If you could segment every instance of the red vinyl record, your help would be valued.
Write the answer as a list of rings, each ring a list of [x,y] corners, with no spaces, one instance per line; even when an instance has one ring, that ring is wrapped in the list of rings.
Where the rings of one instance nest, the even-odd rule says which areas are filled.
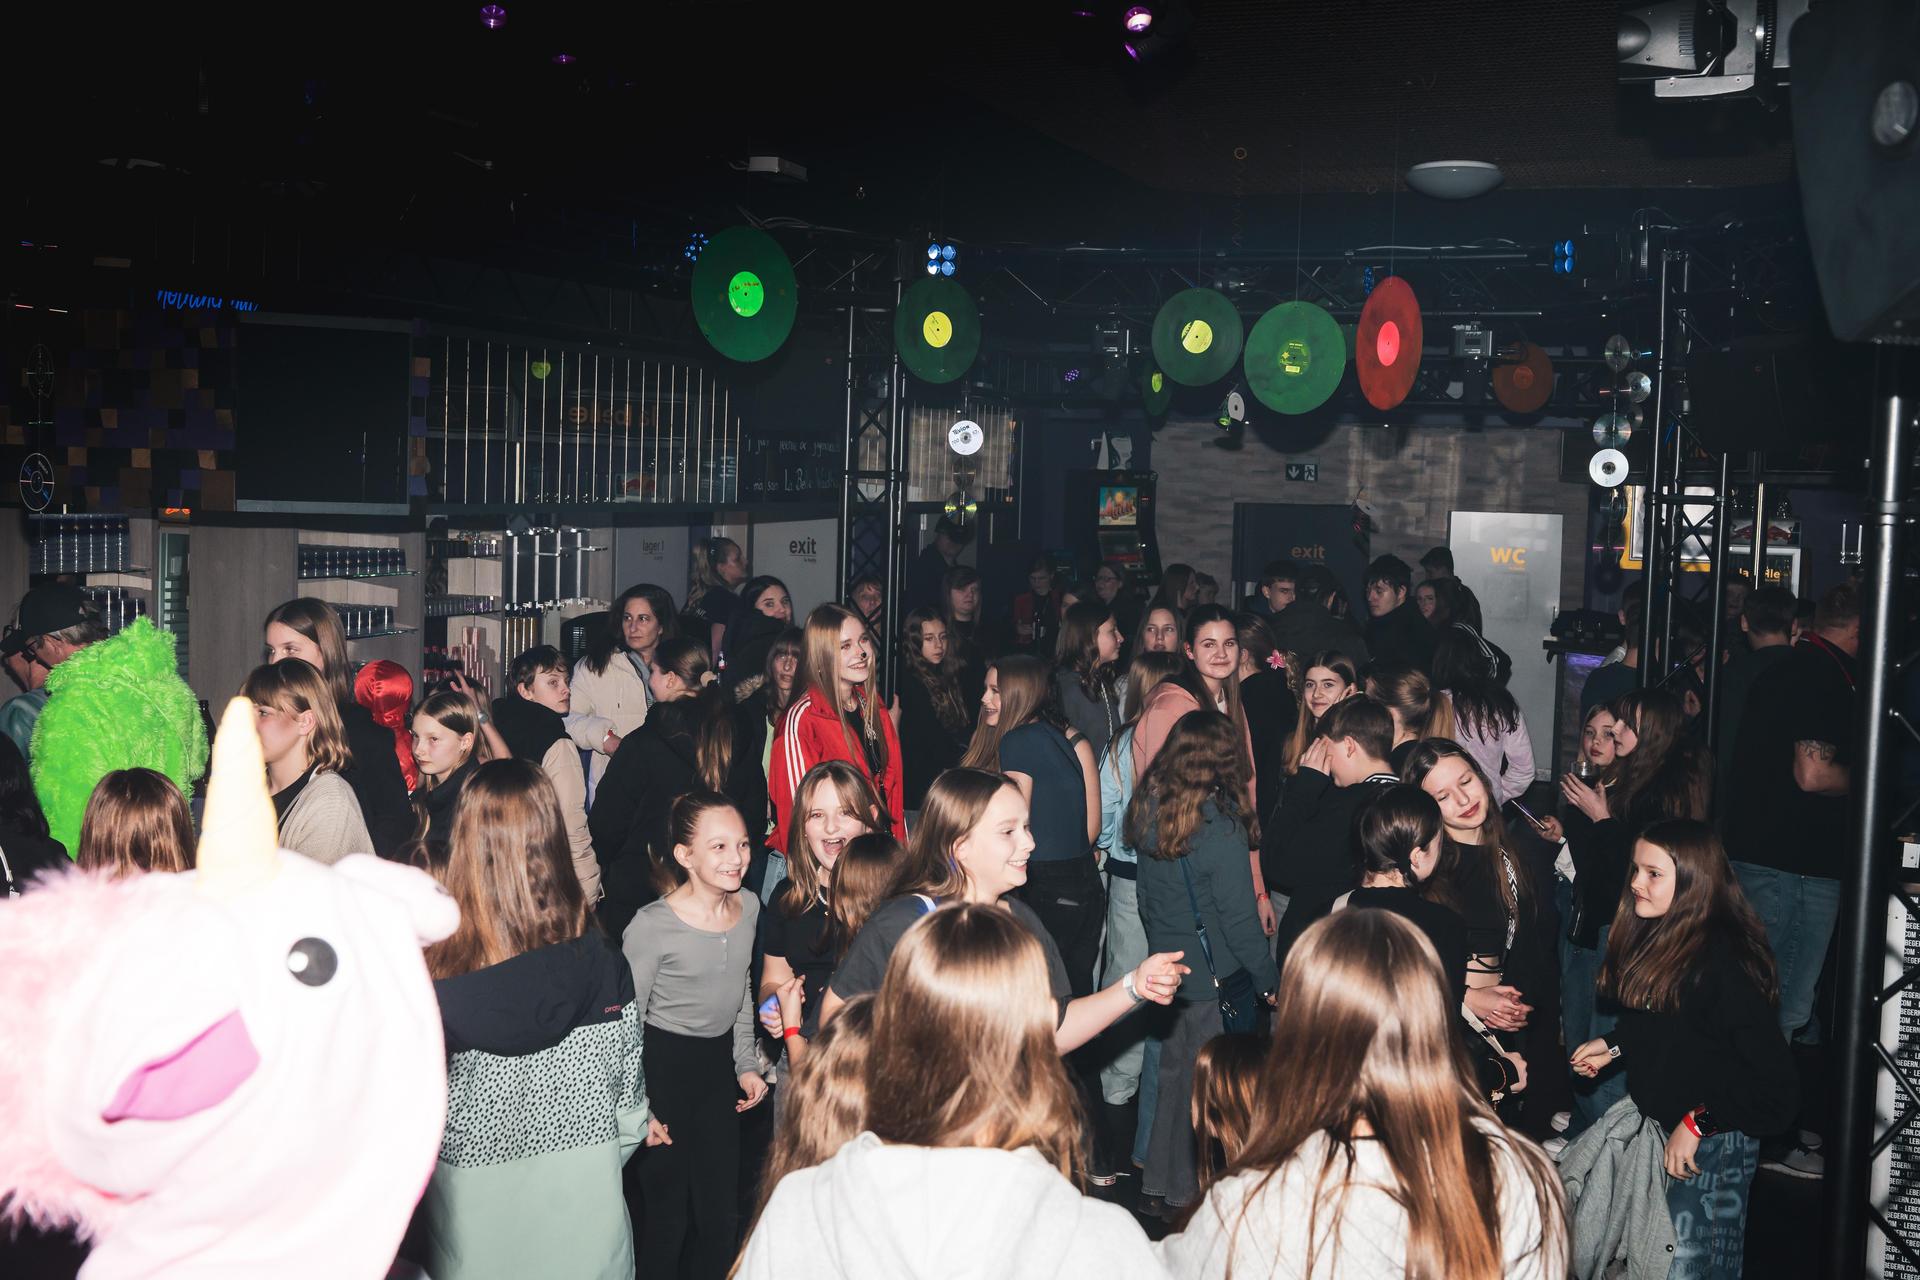
[[[1361,313],[1354,341],[1354,359],[1360,387],[1369,404],[1382,411],[1397,407],[1411,392],[1421,359],[1423,331],[1419,305],[1411,287],[1400,277],[1389,276],[1377,282]]]
[[[1519,346],[1517,362],[1498,363],[1492,370],[1491,379],[1493,393],[1499,404],[1510,412],[1522,414],[1532,413],[1544,407],[1551,395],[1554,385],[1554,370],[1552,362],[1541,348],[1531,343],[1524,343]]]

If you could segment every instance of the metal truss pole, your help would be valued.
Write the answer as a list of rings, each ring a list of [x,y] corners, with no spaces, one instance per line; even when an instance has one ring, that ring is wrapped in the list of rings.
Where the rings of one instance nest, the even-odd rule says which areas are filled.
[[[870,574],[885,583],[879,650],[891,655],[899,628],[905,569],[902,547],[907,443],[901,407],[903,377],[891,330],[891,308],[876,308],[850,297],[847,304],[846,427],[843,449],[840,537],[836,576],[837,596],[844,600],[853,581]],[[896,251],[885,288],[897,304],[901,288]],[[893,685],[891,669],[883,672],[882,691],[890,697]],[[847,272],[848,292],[857,292],[857,271]],[[875,467],[864,464],[874,453],[879,455]]]
[[[1870,1202],[1870,1163],[1912,1121],[1919,1092],[1880,1040],[1880,1006],[1906,989],[1913,973],[1882,991],[1890,852],[1897,822],[1890,795],[1901,743],[1891,731],[1897,726],[1913,732],[1896,707],[1902,667],[1895,659],[1907,527],[1920,511],[1912,497],[1915,399],[1898,380],[1888,380],[1878,407],[1871,488],[1864,512],[1866,526],[1860,654],[1859,725],[1851,773],[1854,808],[1850,866],[1843,881],[1837,945],[1837,1044],[1833,1066],[1835,1125],[1824,1185],[1823,1273],[1834,1277],[1866,1274],[1866,1226],[1872,1213],[1878,1226],[1911,1260],[1915,1253],[1901,1226],[1874,1212]],[[1905,1112],[1877,1142],[1872,1139],[1876,1060],[1892,1072],[1906,1099]],[[1908,352],[1892,353],[1910,367]]]
[[[1659,602],[1655,589],[1662,576],[1660,501],[1662,484],[1661,463],[1661,434],[1666,418],[1667,340],[1671,251],[1662,250],[1659,279],[1656,359],[1650,425],[1652,436],[1649,451],[1649,470],[1642,516],[1645,533],[1642,560],[1642,581],[1645,589],[1639,671],[1642,688],[1657,684],[1664,671],[1658,663],[1654,643]]]

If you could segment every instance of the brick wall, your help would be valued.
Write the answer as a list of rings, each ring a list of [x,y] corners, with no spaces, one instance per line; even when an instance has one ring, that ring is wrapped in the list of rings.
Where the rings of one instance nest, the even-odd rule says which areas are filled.
[[[1372,539],[1372,554],[1395,553],[1416,568],[1420,553],[1446,541],[1449,514],[1456,509],[1563,514],[1562,610],[1580,608],[1585,567],[1583,552],[1590,485],[1560,481],[1559,432],[1553,429],[1335,427],[1323,441],[1291,453],[1250,436],[1243,450],[1225,451],[1214,444],[1221,434],[1211,422],[1172,418],[1153,435],[1152,462],[1159,479],[1157,529],[1162,562],[1184,561],[1225,580],[1232,568],[1233,509],[1236,502],[1292,502],[1326,504],[1349,502],[1362,491],[1378,511],[1379,525]],[[1319,461],[1318,483],[1287,482],[1283,464],[1304,459]]]

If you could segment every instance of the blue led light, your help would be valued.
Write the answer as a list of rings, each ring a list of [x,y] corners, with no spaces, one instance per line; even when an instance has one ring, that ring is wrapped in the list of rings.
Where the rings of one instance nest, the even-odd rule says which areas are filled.
[[[927,271],[930,276],[939,275],[940,268],[940,264],[934,260],[927,263]]]
[[[930,260],[935,260],[939,259],[941,252],[939,244],[930,244],[928,248],[927,255]]]
[[[950,262],[954,261],[956,257],[956,249],[954,245],[948,244],[941,249],[941,256],[945,261]]]
[[[955,274],[956,269],[953,262],[948,261],[940,264],[940,270],[942,274],[949,277]]]

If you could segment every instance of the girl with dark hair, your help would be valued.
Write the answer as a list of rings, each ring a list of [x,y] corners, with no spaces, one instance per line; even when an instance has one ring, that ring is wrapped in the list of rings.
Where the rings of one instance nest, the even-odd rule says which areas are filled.
[[[763,1004],[796,983],[802,1016],[794,1022],[799,1039],[809,1039],[816,1033],[827,983],[851,939],[836,935],[834,907],[835,875],[848,844],[874,831],[880,822],[881,805],[867,778],[846,761],[828,761],[811,768],[798,787],[787,840],[786,878],[772,894],[761,918],[760,947],[764,955],[759,992]],[[777,1016],[760,1015],[770,1034],[781,1035],[785,1031]],[[787,1051],[796,1061],[806,1047],[787,1038]]]
[[[1567,1216],[1558,1174],[1541,1150],[1506,1130],[1479,1094],[1456,1044],[1447,981],[1431,945],[1416,927],[1386,911],[1341,911],[1305,930],[1282,979],[1259,1097],[1287,1102],[1259,1109],[1249,1143],[1177,1235],[1159,1245],[1161,1259],[1176,1280],[1233,1275],[1445,1277],[1449,1280],[1559,1280],[1569,1268]]]
[[[1476,594],[1457,576],[1434,580],[1437,596],[1433,621],[1440,634],[1436,641],[1453,632],[1460,632],[1486,659],[1488,677],[1503,690],[1511,677],[1512,659],[1506,652],[1486,638],[1481,607]]]
[[[623,737],[644,722],[653,699],[649,682],[655,652],[662,639],[675,631],[675,609],[667,591],[650,583],[629,587],[611,604],[604,625],[590,630],[585,654],[575,666],[570,686],[572,709],[567,718],[569,735],[582,750],[590,751],[589,785],[595,791]]]
[[[1200,586],[1198,573],[1192,566],[1182,563],[1172,563],[1164,568],[1156,599],[1169,604],[1184,613],[1194,608],[1197,604]]]
[[[1018,922],[987,903],[935,910],[905,932],[873,1002],[863,1132],[819,1166],[790,1173],[774,1190],[738,1264],[740,1279],[923,1274],[1145,1276],[1157,1270],[1143,1232],[1124,1209],[1085,1198],[1078,1188],[1080,1115],[1072,1084],[1052,1044],[1054,1015],[1049,968],[1042,944]]]
[[[781,633],[793,624],[793,611],[790,593],[782,580],[769,576],[759,576],[748,580],[740,589],[738,606],[725,628],[723,646],[712,651],[716,665],[730,689],[760,674],[764,668],[767,650]]]
[[[1424,740],[1410,757],[1402,778],[1432,796],[1441,811],[1443,832],[1439,863],[1427,883],[1427,896],[1461,914],[1467,925],[1466,1009],[1493,1032],[1525,1032],[1524,1037],[1508,1039],[1531,1067],[1554,1059],[1558,1042],[1557,966],[1548,962],[1538,922],[1540,909],[1529,865],[1509,834],[1493,796],[1492,785],[1471,754],[1453,740]],[[1544,1134],[1551,1117],[1536,1107],[1525,1113],[1528,1130]]]
[[[1103,754],[1122,721],[1121,708],[1125,695],[1125,680],[1116,667],[1125,637],[1121,633],[1110,605],[1089,601],[1075,604],[1066,609],[1059,634],[1054,676],[1060,705],[1067,722],[1091,744],[1096,758]]]
[[[0,733],[0,888],[6,897],[17,897],[28,887],[32,878],[44,870],[66,870],[71,864],[65,850],[48,836],[48,825],[39,804],[25,758],[11,739]]]
[[[845,606],[829,603],[817,606],[808,617],[805,631],[804,690],[788,710],[771,751],[768,784],[776,821],[769,841],[783,853],[797,787],[809,769],[826,760],[848,760],[868,778],[884,801],[884,827],[891,831],[901,830],[904,814],[903,757],[894,721],[881,702],[875,682],[876,657],[871,634],[863,619]]]
[[[1633,1106],[1670,1134],[1665,1147],[1666,1197],[1676,1237],[1670,1275],[1734,1279],[1742,1273],[1747,1196],[1759,1152],[1756,1136],[1778,1132],[1793,1122],[1799,1093],[1793,1059],[1778,1025],[1776,968],[1762,926],[1735,880],[1717,836],[1699,820],[1666,820],[1645,828],[1633,849],[1632,874],[1613,919],[1598,987],[1621,1007],[1618,1024],[1607,1036],[1583,1043],[1571,1054],[1574,1072],[1589,1078],[1617,1064],[1624,1069]]]
[[[1269,900],[1260,861],[1256,804],[1257,776],[1251,733],[1240,698],[1240,668],[1237,625],[1231,612],[1218,605],[1202,605],[1186,615],[1184,655],[1187,664],[1179,674],[1157,687],[1143,706],[1134,737],[1134,772],[1136,781],[1142,779],[1174,723],[1194,709],[1214,709],[1227,716],[1238,731],[1242,742],[1240,778],[1246,791],[1240,810],[1249,816],[1244,829],[1250,840],[1249,857],[1260,925],[1270,937],[1277,928],[1279,913]]]
[[[720,687],[704,646],[676,635],[659,643],[649,673],[654,702],[647,719],[623,740],[607,770],[588,820],[601,864],[605,895],[601,920],[612,933],[623,931],[635,912],[673,885],[669,817],[677,796],[696,788],[729,795],[736,776],[733,703]]]
[[[1058,1014],[1054,1040],[1062,1055],[1081,1047],[1144,1000],[1168,1004],[1186,970],[1179,954],[1153,954],[1101,991],[1073,999],[1064,964],[1039,916],[1012,892],[1024,883],[1034,842],[1027,825],[1027,804],[1019,789],[1005,775],[962,767],[947,771],[931,786],[920,818],[910,834],[905,858],[888,900],[871,913],[836,970],[821,1005],[821,1022],[828,1022],[846,1000],[878,988],[901,938],[916,920],[946,903],[961,902],[1004,909],[1041,943]]]
[[[1131,587],[1126,567],[1114,561],[1103,561],[1097,568],[1091,581],[1093,598],[1112,609],[1118,629],[1127,637],[1135,636],[1141,618],[1142,600]]]
[[[735,793],[756,845],[756,872],[748,881],[766,905],[785,873],[784,856],[768,846],[774,818],[768,792],[772,747],[784,715],[800,691],[805,633],[789,625],[767,647],[763,665],[758,674],[733,686],[735,705],[734,762]]]
[[[1443,691],[1451,707],[1454,723],[1452,737],[1469,751],[1495,785],[1494,805],[1523,795],[1536,779],[1533,746],[1523,712],[1514,698],[1495,677],[1493,657],[1474,632],[1452,625],[1437,639],[1433,661],[1433,685]]]
[[[263,626],[268,664],[295,657],[306,662],[324,677],[345,734],[349,764],[339,774],[352,787],[376,852],[385,857],[397,857],[416,825],[407,798],[412,787],[402,775],[390,728],[384,728],[355,697],[356,676],[339,616],[327,602],[312,598],[298,598],[279,605],[268,614]]]
[[[1464,1001],[1467,958],[1467,926],[1457,912],[1422,895],[1421,886],[1431,876],[1439,860],[1442,829],[1441,813],[1433,798],[1420,788],[1402,782],[1382,793],[1361,813],[1356,832],[1360,886],[1335,902],[1335,907],[1376,908],[1402,915],[1421,929],[1435,948],[1457,1001]]]
[[[373,853],[372,843],[353,791],[340,774],[350,765],[345,737],[331,693],[319,673],[298,658],[256,667],[239,692],[255,706],[255,728],[261,743],[282,846],[328,865],[352,853]]]
[[[1256,614],[1244,612],[1235,615],[1240,651],[1239,670],[1241,699],[1250,732],[1256,781],[1255,814],[1271,815],[1278,803],[1285,777],[1284,744],[1298,720],[1297,701],[1289,684],[1284,655],[1277,648],[1267,621]]]
[[[493,718],[504,745],[513,757],[536,764],[553,786],[562,811],[574,868],[589,907],[601,898],[601,877],[586,810],[586,783],[579,753],[566,732],[565,718],[571,710],[570,680],[564,656],[553,646],[541,644],[518,655],[509,666],[506,693],[492,702]]]
[[[948,569],[942,580],[942,615],[947,627],[950,648],[975,683],[984,678],[985,662],[1000,652],[996,629],[984,619],[980,574],[970,566],[954,565]]]
[[[946,622],[933,610],[914,609],[906,618],[903,635],[902,670],[897,693],[900,709],[899,731],[904,767],[904,804],[908,813],[918,810],[928,787],[939,773],[958,764],[970,738],[978,696],[969,699],[961,683],[963,667],[952,648]]]
[[[1061,599],[1061,585],[1051,561],[1042,555],[1031,563],[1027,578],[1029,590],[1015,595],[1011,606],[1012,649],[1051,661],[1057,646],[1057,638],[1064,606]]]
[[[721,653],[723,634],[741,602],[735,591],[749,575],[743,549],[733,539],[716,535],[693,540],[690,550],[689,584],[678,625],[682,634],[705,647],[713,654]]]
[[[591,906],[579,886],[556,795],[537,764],[510,758],[476,768],[454,824],[444,882],[460,909],[456,933],[426,950],[449,1048],[449,1108],[437,1165],[423,1203],[429,1264],[434,1274],[506,1278],[542,1273],[561,1257],[583,1274],[629,1274],[633,1268],[633,1241],[621,1189],[623,1163],[648,1136],[640,1029],[631,969],[616,945],[592,925]]]
[[[75,862],[82,870],[108,869],[115,879],[143,872],[184,872],[194,868],[195,840],[187,805],[177,786],[161,772],[144,767],[108,772],[96,786],[85,810]]]
[[[1300,705],[1298,717],[1285,743],[1282,758],[1287,776],[1297,773],[1301,756],[1320,738],[1320,721],[1334,704],[1361,692],[1356,663],[1344,654],[1333,651],[1323,651],[1306,660],[1301,674]]]
[[[1266,901],[1254,880],[1245,850],[1258,844],[1257,824],[1250,813],[1243,729],[1222,713],[1206,707],[1180,717],[1138,784],[1124,820],[1124,837],[1137,852],[1140,914],[1150,948],[1202,958],[1205,964],[1190,965],[1159,1048],[1157,1100],[1142,1177],[1142,1195],[1163,1197],[1169,1209],[1192,1205],[1198,1194],[1191,1112],[1185,1104],[1199,1046],[1223,1030],[1248,1030],[1252,1027],[1223,1025],[1222,996],[1247,985],[1246,1003],[1273,993],[1279,975],[1264,935],[1258,907]],[[1207,605],[1193,615],[1205,618]]]
[[[673,875],[678,883],[668,894],[644,906],[624,931],[622,948],[632,968],[636,1003],[643,1025],[644,1086],[650,1103],[649,1151],[640,1171],[646,1210],[642,1254],[650,1271],[709,1280],[725,1275],[736,1242],[740,1113],[760,1103],[769,1089],[757,1066],[750,971],[760,902],[740,890],[752,851],[744,823],[731,801],[712,791],[694,789],[674,800],[668,823]]]
[[[1237,1163],[1256,1129],[1258,1115],[1264,1104],[1260,1094],[1267,1047],[1264,1038],[1248,1033],[1222,1033],[1203,1044],[1195,1060],[1192,1083],[1192,1122],[1199,1158],[1199,1184],[1202,1197],[1220,1177],[1221,1168]]]
[[[1179,654],[1185,625],[1182,612],[1165,601],[1157,598],[1144,607],[1129,658],[1145,652],[1169,652]]]
[[[1590,786],[1569,772],[1560,783],[1567,810],[1560,821],[1574,870],[1572,923],[1566,934],[1565,980],[1572,1008],[1586,1016],[1567,1026],[1569,1044],[1608,1034],[1614,1024],[1612,1005],[1596,1005],[1593,984],[1609,946],[1608,931],[1626,889],[1636,839],[1653,823],[1673,819],[1705,820],[1712,772],[1706,752],[1691,743],[1681,702],[1668,690],[1653,688],[1629,692],[1592,715],[1612,715],[1612,786],[1603,777]],[[1601,1080],[1591,1089],[1576,1088],[1572,1135],[1598,1119],[1626,1090],[1618,1075]]]
[[[1091,844],[1099,833],[1098,768],[1089,742],[1068,727],[1060,715],[1048,669],[1038,658],[1010,654],[989,666],[982,711],[961,767],[1004,773],[1018,787],[1029,804],[1029,819],[1035,844],[1022,897],[1042,919],[1066,966],[1072,991],[1076,998],[1092,992],[1106,902]]]

